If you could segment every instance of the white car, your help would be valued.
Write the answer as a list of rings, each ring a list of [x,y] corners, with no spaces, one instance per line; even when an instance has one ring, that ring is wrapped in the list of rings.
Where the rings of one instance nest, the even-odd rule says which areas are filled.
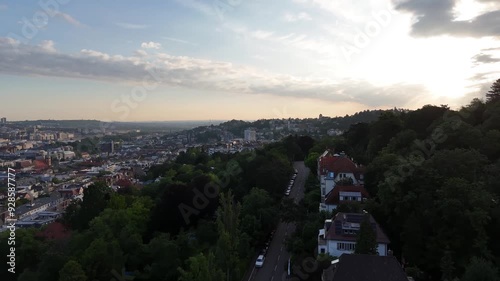
[[[285,193],[286,196],[289,196],[290,194],[290,190],[287,190]]]
[[[259,255],[255,263],[255,267],[260,268],[262,267],[265,259],[264,255]]]

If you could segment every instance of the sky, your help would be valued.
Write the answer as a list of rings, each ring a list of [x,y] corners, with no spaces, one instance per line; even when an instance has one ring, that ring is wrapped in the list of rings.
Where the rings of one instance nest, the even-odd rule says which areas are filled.
[[[416,109],[426,104],[446,104],[454,108],[467,104],[475,97],[483,97],[493,82],[500,78],[500,0],[369,0],[361,1],[343,0],[156,0],[135,1],[129,0],[87,1],[65,0],[13,1],[0,0],[0,116],[11,120],[56,119],[96,119],[106,121],[225,120],[235,119],[252,120],[267,118],[306,118],[324,116],[341,116],[368,109],[406,108]]]

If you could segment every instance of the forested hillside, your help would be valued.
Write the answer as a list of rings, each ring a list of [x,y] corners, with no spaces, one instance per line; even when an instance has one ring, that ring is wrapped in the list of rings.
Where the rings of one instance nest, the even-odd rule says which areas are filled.
[[[475,99],[458,111],[452,110],[445,106],[426,106],[412,112],[384,112],[376,122],[354,124],[341,138],[327,139],[317,143],[305,162],[314,169],[315,159],[326,148],[334,148],[338,151],[344,151],[358,162],[367,166],[365,186],[374,198],[368,204],[369,210],[383,226],[391,240],[391,247],[404,264],[409,274],[420,280],[482,280],[500,280],[495,272],[500,266],[500,79],[492,87],[485,101]]]

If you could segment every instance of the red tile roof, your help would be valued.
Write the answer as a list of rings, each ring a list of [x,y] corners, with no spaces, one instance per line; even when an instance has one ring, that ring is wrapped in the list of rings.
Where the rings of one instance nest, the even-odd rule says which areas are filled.
[[[132,185],[132,182],[130,180],[126,179],[119,179],[119,180],[115,182],[115,185],[122,187],[128,187]]]
[[[346,156],[326,156],[321,158],[320,159],[319,164],[319,168],[320,174],[324,175],[330,172],[334,172],[336,175],[340,173],[353,173],[358,180],[360,175],[364,172],[362,167],[358,167],[353,161]]]
[[[37,170],[45,170],[49,168],[49,166],[46,161],[42,160],[34,160],[33,163],[35,167],[33,167]]]
[[[45,229],[37,234],[37,236],[52,240],[61,239],[67,238],[71,236],[70,230],[65,227],[62,223],[56,222],[52,222],[54,223],[49,224]]]

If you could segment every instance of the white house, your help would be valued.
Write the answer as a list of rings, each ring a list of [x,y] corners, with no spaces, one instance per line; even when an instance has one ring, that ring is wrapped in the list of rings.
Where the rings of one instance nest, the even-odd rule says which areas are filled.
[[[338,213],[335,217],[331,219],[325,220],[324,228],[319,230],[318,239],[318,253],[325,253],[337,257],[343,254],[355,253],[357,235],[359,231],[361,223],[367,215],[376,234],[376,241],[378,245],[377,251],[380,256],[387,256],[388,252],[388,244],[391,242],[374,219],[370,214],[346,213]]]

